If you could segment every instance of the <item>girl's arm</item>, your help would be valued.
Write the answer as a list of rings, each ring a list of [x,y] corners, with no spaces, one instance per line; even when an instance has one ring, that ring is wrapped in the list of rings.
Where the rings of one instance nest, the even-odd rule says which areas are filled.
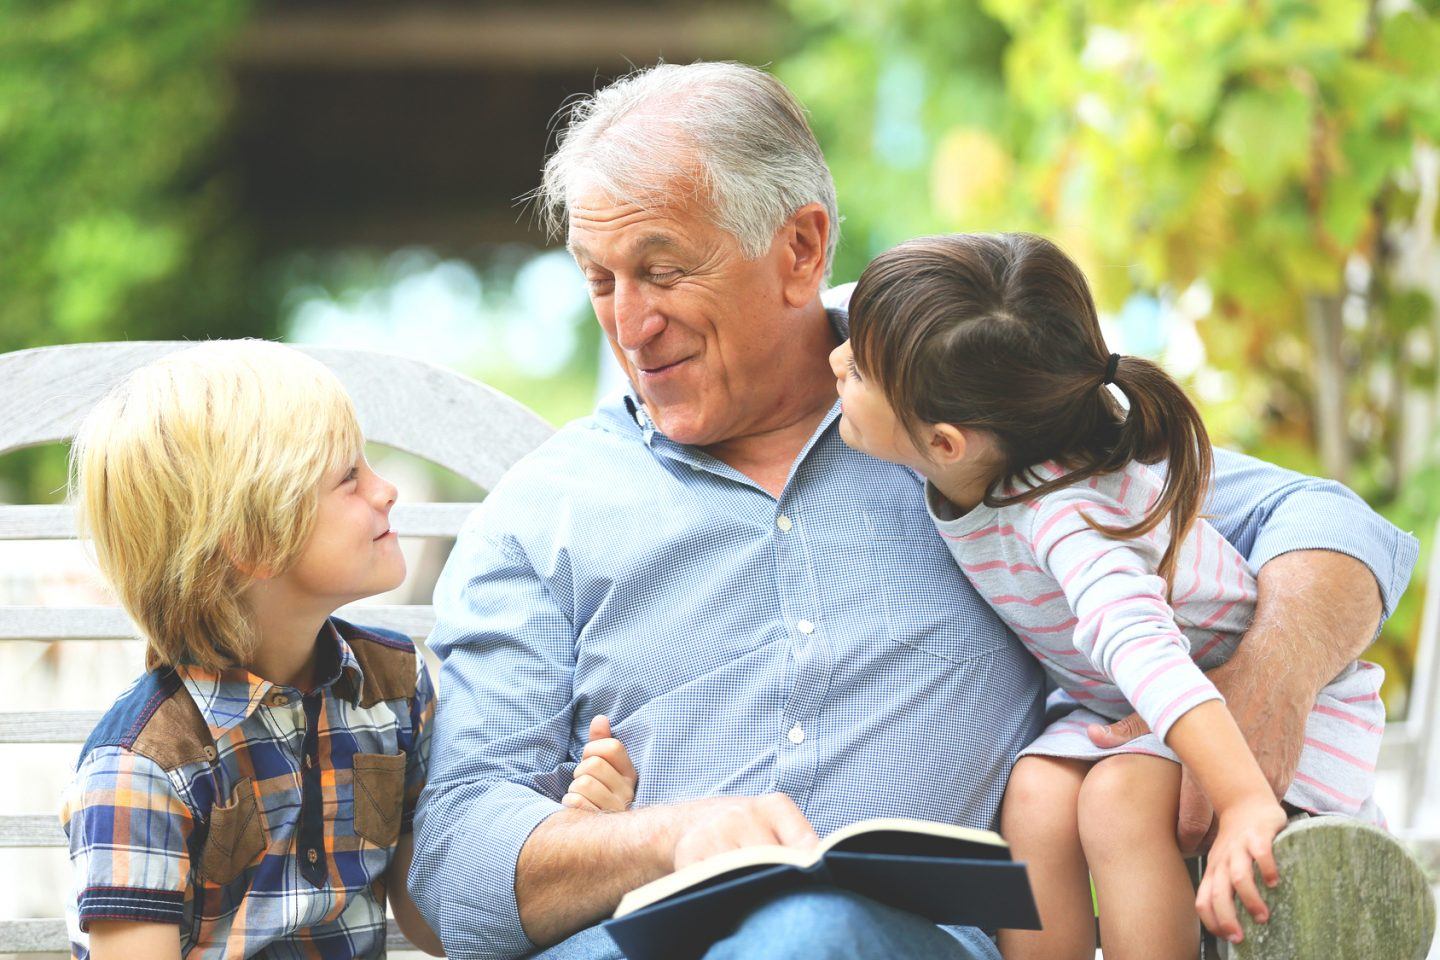
[[[413,855],[413,833],[405,833],[400,837],[395,854],[385,876],[388,900],[398,925],[409,941],[422,951],[433,956],[444,956],[444,946],[422,916],[409,894],[407,879]]]
[[[1236,893],[1257,922],[1267,922],[1269,913],[1256,885],[1252,864],[1259,866],[1262,877],[1271,888],[1279,881],[1272,848],[1274,838],[1285,825],[1287,818],[1228,709],[1220,700],[1205,702],[1182,715],[1172,726],[1167,741],[1204,790],[1219,815],[1219,831],[1208,857],[1206,873],[1196,896],[1197,911],[1207,928],[1233,942],[1240,942],[1241,932],[1233,905]]]
[[[128,921],[107,921],[95,920],[89,924],[89,956],[94,960],[130,960],[141,957],[151,960],[180,960],[179,928],[177,924]]]
[[[1268,884],[1277,880],[1271,845],[1286,819],[1264,775],[1214,685],[1190,658],[1189,642],[1176,625],[1163,580],[1154,573],[1165,544],[1155,539],[1118,540],[1089,527],[1087,515],[1108,524],[1133,522],[1114,501],[1079,486],[1044,499],[1034,517],[1030,539],[1040,565],[1060,586],[1073,614],[1073,643],[1102,675],[1113,683],[1179,758],[1211,800],[1220,816],[1220,829],[1196,906],[1209,929],[1235,943],[1241,935],[1231,898],[1237,893],[1257,921],[1268,916],[1255,884],[1252,864],[1258,863]]]

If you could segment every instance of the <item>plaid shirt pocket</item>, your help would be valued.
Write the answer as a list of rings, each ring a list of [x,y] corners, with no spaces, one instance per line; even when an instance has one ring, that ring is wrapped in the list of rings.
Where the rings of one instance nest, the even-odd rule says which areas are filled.
[[[247,778],[239,781],[232,792],[230,804],[212,807],[209,830],[202,855],[201,870],[206,879],[216,884],[227,884],[239,875],[266,847],[266,838],[251,780]]]
[[[402,820],[406,770],[408,758],[406,754],[371,754],[357,753],[353,757],[355,820],[355,831],[358,836],[381,847],[391,846],[398,841]]]

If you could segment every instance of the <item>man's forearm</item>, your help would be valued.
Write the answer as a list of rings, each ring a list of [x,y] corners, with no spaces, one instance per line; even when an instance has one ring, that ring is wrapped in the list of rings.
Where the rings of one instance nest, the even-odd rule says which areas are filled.
[[[672,871],[676,837],[684,818],[682,805],[674,807],[658,806],[618,813],[600,813],[564,810],[551,816],[532,832],[521,851],[516,867],[515,892],[521,923],[527,936],[537,945],[548,946],[610,915],[624,893]]]
[[[1259,573],[1259,598],[1253,623],[1231,659],[1211,674],[1277,793],[1282,795],[1293,776],[1303,744],[1305,721],[1320,690],[1369,647],[1378,627],[1382,609],[1379,588],[1368,566],[1344,554],[1320,549],[1285,553],[1266,564]]]

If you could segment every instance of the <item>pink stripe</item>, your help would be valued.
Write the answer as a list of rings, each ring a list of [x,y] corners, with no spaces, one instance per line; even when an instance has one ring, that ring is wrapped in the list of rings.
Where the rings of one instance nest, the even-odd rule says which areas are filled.
[[[1342,720],[1371,733],[1383,733],[1383,726],[1374,724],[1337,709],[1318,704],[1312,708],[1312,712]]]
[[[993,604],[997,605],[1004,604],[1017,604],[1034,607],[1063,596],[1063,591],[1058,590],[1050,593],[1040,595],[1031,599],[1014,595],[1007,595],[997,596],[989,601]]]
[[[999,569],[1004,569],[1010,573],[1045,573],[1041,568],[1032,564],[1022,563],[1008,564],[1003,558],[978,564],[961,564],[962,569],[968,574],[977,574]]]
[[[1352,807],[1357,808],[1362,805],[1363,801],[1343,794],[1328,785],[1298,771],[1294,775],[1295,781],[1304,783]]]
[[[1139,701],[1150,684],[1159,676],[1169,671],[1178,665],[1181,661],[1169,660],[1155,667],[1140,683],[1136,689],[1132,700]]]
[[[1195,539],[1195,551],[1194,560],[1189,571],[1192,581],[1189,588],[1184,594],[1173,601],[1173,605],[1177,607],[1192,596],[1199,588],[1201,583],[1200,568],[1205,538],[1201,536]]]
[[[1127,472],[1123,477],[1118,493],[1117,499],[1121,502],[1124,503],[1132,481],[1132,476]]]
[[[1111,610],[1117,607],[1147,605],[1159,610],[1163,609],[1162,617],[1166,617],[1171,611],[1167,604],[1157,597],[1138,595],[1117,598],[1086,614],[1080,621],[1082,625],[1088,627],[1092,622],[1100,619]]]
[[[954,535],[941,532],[941,536],[952,541],[970,542],[996,535],[1006,538],[1013,538],[1028,546],[1029,544],[1012,525],[1004,524],[960,535]]]
[[[1056,633],[1073,630],[1077,622],[1073,617],[1063,622],[1050,626],[1031,626],[1026,628],[1027,633],[1038,634],[1045,634]]]
[[[1129,702],[1123,697],[1107,697],[1091,693],[1087,691],[1079,689],[1071,689],[1067,688],[1068,692],[1077,699],[1081,699],[1098,702],[1120,704]]]
[[[1131,574],[1139,576],[1153,575],[1151,571],[1132,566],[1118,566],[1096,574],[1096,578],[1121,574]],[[1067,587],[1073,578],[1088,567],[1084,562],[1070,569],[1061,582],[1062,588]],[[1093,560],[1093,556],[1087,559]]]
[[[1211,627],[1221,619],[1240,602],[1240,598],[1236,598],[1222,607],[1200,624],[1196,624],[1198,629],[1207,629]]]
[[[1104,513],[1128,518],[1128,514],[1123,508],[1105,503],[1095,502],[1080,504],[1069,504],[1059,509],[1041,525],[1034,535],[1035,542],[1040,542],[1059,521],[1073,514],[1085,515],[1081,512],[1088,508],[1097,510]]]
[[[1212,684],[1198,685],[1186,691],[1171,703],[1160,715],[1155,726],[1159,728],[1165,728],[1171,714],[1183,707],[1187,710],[1200,704],[1198,703],[1186,703],[1190,698],[1200,694],[1213,691],[1213,685]]]
[[[1121,665],[1129,659],[1132,655],[1157,643],[1164,642],[1173,642],[1173,638],[1163,634],[1156,634],[1128,644],[1115,656],[1112,662],[1112,671],[1118,672]]]
[[[1307,737],[1303,740],[1305,744],[1349,763],[1367,772],[1375,771],[1375,765],[1352,755],[1337,748],[1313,738]]]
[[[1342,698],[1339,702],[1350,703],[1358,703],[1376,701],[1381,699],[1378,693],[1371,693],[1366,695],[1346,698]]]
[[[1221,642],[1229,635],[1223,632],[1215,632],[1211,640],[1195,654],[1192,659],[1197,661],[1201,660]]]

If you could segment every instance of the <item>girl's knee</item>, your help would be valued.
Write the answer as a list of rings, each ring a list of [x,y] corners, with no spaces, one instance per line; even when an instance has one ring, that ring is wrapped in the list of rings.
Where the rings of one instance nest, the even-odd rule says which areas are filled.
[[[1077,808],[1078,832],[1087,857],[1102,860],[1117,856],[1152,856],[1157,844],[1176,845],[1175,837],[1180,779],[1180,766],[1166,759],[1142,755],[1121,755],[1107,758],[1095,764],[1080,787]]]
[[[1027,837],[1049,838],[1059,835],[1073,835],[1076,831],[1076,810],[1079,791],[1085,775],[1085,765],[1074,761],[1033,756],[1020,759],[1013,769],[1007,785],[1002,808],[1002,832],[1012,844]]]

